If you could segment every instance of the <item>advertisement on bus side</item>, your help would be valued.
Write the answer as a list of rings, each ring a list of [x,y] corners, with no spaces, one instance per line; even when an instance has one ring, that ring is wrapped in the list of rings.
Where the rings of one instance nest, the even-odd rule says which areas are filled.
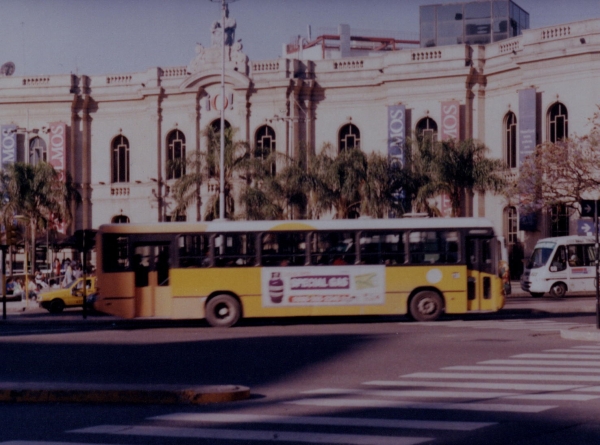
[[[358,267],[345,267],[341,266],[329,267],[286,267],[262,268],[262,307],[301,306],[333,306],[356,305],[381,305],[385,303],[385,266],[364,266]]]

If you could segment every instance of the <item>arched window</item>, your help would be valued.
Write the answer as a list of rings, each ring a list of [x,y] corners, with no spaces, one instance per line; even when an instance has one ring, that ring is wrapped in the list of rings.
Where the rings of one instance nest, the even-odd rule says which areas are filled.
[[[130,219],[128,216],[124,215],[119,215],[115,216],[111,219],[111,223],[118,224],[125,224],[130,223]]]
[[[167,179],[175,179],[180,178],[185,175],[186,143],[185,136],[180,130],[172,130],[167,137]]]
[[[130,175],[129,160],[129,155],[130,149],[128,139],[121,135],[114,138],[111,146],[112,166],[112,183],[129,182]]]
[[[47,162],[47,150],[45,141],[39,137],[35,137],[29,141],[29,161],[31,165],[36,165],[40,162]]]
[[[220,161],[220,119],[215,119],[210,125],[212,132],[208,132],[207,142],[208,168],[210,177],[216,176],[217,168]],[[225,135],[227,138],[227,130],[231,128],[230,123],[226,120],[224,121]],[[227,141],[225,141],[226,145]]]
[[[359,128],[352,124],[347,124],[342,127],[339,132],[339,152],[346,150],[353,149],[360,149],[360,133]]]
[[[564,104],[557,102],[548,110],[548,140],[552,143],[556,143],[567,138],[568,136],[568,113]]]
[[[513,112],[509,112],[506,116],[504,122],[504,138],[505,160],[506,163],[509,168],[517,168],[517,121],[516,116]]]
[[[436,122],[430,117],[425,117],[418,122],[416,126],[416,133],[418,140],[426,140],[433,141],[437,140],[438,127]]]
[[[270,126],[264,125],[257,129],[255,137],[255,157],[265,160],[273,153],[276,151],[276,140],[275,131]],[[276,170],[276,164],[274,158],[271,164],[270,173],[275,176]]]

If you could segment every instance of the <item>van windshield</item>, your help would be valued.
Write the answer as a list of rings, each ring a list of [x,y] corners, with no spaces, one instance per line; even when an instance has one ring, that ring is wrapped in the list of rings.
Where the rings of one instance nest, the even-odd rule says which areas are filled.
[[[551,254],[555,248],[539,247],[534,249],[527,266],[528,269],[532,269],[539,268],[545,265],[550,257]]]

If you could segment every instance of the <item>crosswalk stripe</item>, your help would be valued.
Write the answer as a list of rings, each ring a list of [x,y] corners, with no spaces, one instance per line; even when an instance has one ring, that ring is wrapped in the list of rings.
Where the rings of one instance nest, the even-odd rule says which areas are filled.
[[[531,400],[535,400],[558,401],[560,400],[565,401],[587,401],[596,399],[600,398],[600,395],[596,396],[595,395],[581,394],[560,394],[552,393],[550,394],[527,394],[505,397],[508,399]]]
[[[596,352],[600,353],[600,351],[595,350],[591,351],[585,351],[570,349],[550,349],[542,351],[545,353],[565,353],[580,354],[583,352]]]
[[[462,374],[435,372],[419,372],[402,376],[405,378],[420,378],[453,379],[472,379],[495,380],[534,380],[538,381],[542,380],[551,381],[575,381],[600,382],[600,376],[592,376],[588,375],[584,376],[580,375],[543,375],[521,374],[500,374],[496,373],[480,374],[470,373]]]
[[[395,401],[388,401],[373,399],[355,399],[311,398],[285,402],[289,404],[328,407],[348,407],[371,408],[396,408],[413,409],[436,410],[451,410],[474,411],[497,412],[530,413],[537,413],[555,408],[558,406],[544,405],[530,405],[508,404],[492,403],[494,404],[476,403],[426,403]]]
[[[327,388],[315,390],[304,391],[303,394],[337,395],[361,395],[389,397],[436,398],[449,398],[472,399],[485,399],[507,397],[519,394],[500,392],[492,392],[484,391],[480,392],[468,391],[438,391],[416,390],[362,390]]]
[[[600,359],[600,354],[563,354],[555,353],[557,354],[541,353],[524,353],[522,354],[514,355],[513,358],[534,358],[565,359],[585,359],[596,360]]]
[[[102,425],[93,427],[70,431],[74,433],[92,433],[122,435],[133,436],[207,439],[220,440],[232,440],[259,441],[264,443],[275,442],[291,442],[360,445],[413,445],[435,440],[429,437],[409,437],[375,436],[344,434],[312,433],[280,431],[248,430],[235,430],[173,427],[118,425]]]
[[[560,367],[551,367],[529,366],[512,366],[490,365],[476,365],[472,366],[451,366],[442,368],[443,370],[464,371],[519,371],[542,372],[563,372],[567,373],[571,372],[590,373],[600,373],[600,369],[596,368],[584,368],[580,367],[576,368]]]
[[[600,361],[594,361],[554,360],[512,359],[494,359],[480,362],[477,364],[504,365],[524,365],[563,366],[596,367],[600,365]]]
[[[580,388],[584,388],[580,385],[546,384],[516,383],[505,383],[473,382],[449,382],[427,381],[417,381],[410,380],[406,381],[373,381],[365,382],[364,385],[389,386],[398,386],[402,387],[407,386],[414,387],[418,386],[431,387],[473,388],[482,389],[490,389],[520,391],[565,391]]]
[[[426,429],[445,430],[470,431],[498,424],[494,422],[470,422],[448,421],[422,420],[384,419],[354,418],[326,417],[265,415],[210,413],[175,413],[150,418],[154,420],[160,420],[194,422],[237,423],[264,423],[306,425],[337,426],[348,426],[378,428]]]
[[[390,397],[427,398],[434,398],[487,399],[499,398],[514,399],[537,400],[560,400],[585,401],[600,398],[600,396],[583,394],[559,394],[555,392],[548,394],[524,394],[506,393],[484,392],[446,391],[417,391],[413,390],[403,391],[395,391],[391,390],[385,391],[370,390],[370,391],[347,389],[325,388],[317,390],[302,392],[306,394],[333,395],[360,395]]]

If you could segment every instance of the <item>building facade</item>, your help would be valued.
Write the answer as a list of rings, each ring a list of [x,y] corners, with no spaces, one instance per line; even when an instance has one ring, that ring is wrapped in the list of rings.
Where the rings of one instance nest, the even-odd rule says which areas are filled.
[[[522,30],[522,35],[483,45],[461,44],[392,50],[366,56],[315,60],[287,58],[249,62],[239,42],[226,47],[225,80],[225,119],[236,131],[236,138],[299,158],[329,142],[340,149],[350,147],[402,157],[399,142],[419,132],[429,132],[436,137],[476,138],[489,146],[491,157],[504,159],[516,176],[521,156],[538,143],[589,132],[589,120],[600,102],[600,86],[596,76],[600,69],[600,18],[545,28]],[[202,130],[220,120],[221,47],[216,37],[210,46],[197,45],[195,58],[187,66],[151,68],[145,72],[104,75],[0,76],[0,117],[3,157],[8,143],[16,146],[12,160],[59,160],[79,186],[83,200],[70,229],[95,228],[104,223],[168,221],[173,204],[169,186],[183,173],[168,168],[170,162],[207,149]],[[574,225],[560,208],[528,218],[502,196],[476,195],[467,204],[467,214],[490,218],[518,255],[530,250],[536,239],[553,234],[576,233]],[[187,209],[186,220],[200,220],[208,198],[219,190],[216,177],[202,185],[200,204]],[[62,157],[57,132],[63,135]]]

